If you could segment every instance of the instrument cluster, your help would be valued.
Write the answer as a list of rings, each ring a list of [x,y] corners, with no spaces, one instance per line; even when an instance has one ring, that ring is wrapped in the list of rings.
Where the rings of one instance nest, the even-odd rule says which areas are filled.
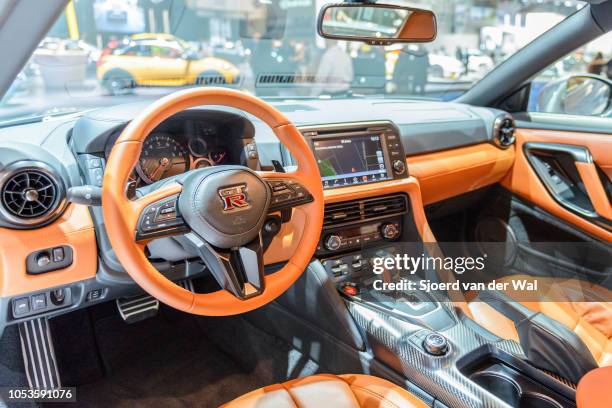
[[[210,125],[205,122],[187,121],[181,126],[169,126],[156,129],[144,141],[140,157],[129,180],[130,186],[136,188],[154,183],[163,179],[184,173],[190,170],[223,164],[239,164],[239,160],[234,160],[231,154],[231,143],[233,139],[223,135],[217,127]],[[106,156],[110,155],[111,146],[107,151]]]

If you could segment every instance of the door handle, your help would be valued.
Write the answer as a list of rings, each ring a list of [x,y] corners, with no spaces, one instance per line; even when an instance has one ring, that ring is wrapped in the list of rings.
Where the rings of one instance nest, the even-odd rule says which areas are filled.
[[[562,206],[569,210],[608,228],[610,228],[612,217],[612,208],[606,191],[601,181],[596,167],[589,150],[583,146],[552,143],[529,142],[524,145],[524,152],[531,166],[553,198]]]
[[[612,221],[612,208],[606,192],[600,180],[595,164],[592,162],[576,162],[575,164],[586,190],[590,200],[595,210],[598,215]]]

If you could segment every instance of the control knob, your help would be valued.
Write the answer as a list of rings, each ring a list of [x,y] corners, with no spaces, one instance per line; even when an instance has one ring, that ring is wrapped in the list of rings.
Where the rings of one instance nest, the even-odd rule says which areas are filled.
[[[44,267],[48,265],[51,261],[51,259],[48,253],[42,253],[36,258],[36,262],[39,267]]]
[[[381,234],[385,239],[389,239],[389,240],[397,238],[399,235],[399,230],[396,224],[392,223],[386,223],[382,225],[381,230]]]
[[[427,335],[423,341],[423,347],[427,353],[432,355],[439,356],[446,354],[448,350],[448,342],[445,337],[437,333],[433,332]]]
[[[401,160],[395,160],[392,165],[393,169],[396,174],[400,174],[404,173],[405,169],[405,163]]]
[[[341,237],[337,235],[331,234],[326,237],[324,245],[327,250],[333,251],[337,250],[341,247],[342,241]]]

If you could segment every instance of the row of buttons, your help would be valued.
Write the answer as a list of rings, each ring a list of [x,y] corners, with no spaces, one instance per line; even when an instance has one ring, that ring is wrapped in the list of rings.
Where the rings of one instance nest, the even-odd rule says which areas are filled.
[[[93,155],[86,154],[82,155],[83,159],[86,165],[88,178],[89,178],[88,183],[94,185],[98,186],[102,186],[104,171],[104,163],[102,159]]]
[[[268,183],[272,191],[271,209],[277,209],[290,206],[304,204],[312,201],[312,197],[302,185],[293,180],[270,180]]]
[[[15,317],[21,316],[27,314],[31,311],[37,311],[44,310],[47,305],[46,298],[46,294],[42,293],[30,297],[20,298],[13,301],[13,313]]]
[[[349,238],[339,237],[339,242],[336,248],[329,247],[329,243],[326,241],[323,245],[319,244],[316,251],[321,251],[325,249],[332,251],[336,251],[360,246],[373,242],[381,241],[382,239],[381,233],[377,231],[375,232],[369,233],[354,237]],[[331,239],[328,236],[327,240]]]
[[[28,297],[23,297],[12,300],[13,317],[17,318],[29,315],[36,314],[66,306],[70,304],[70,289],[57,289],[52,291],[32,295]]]
[[[140,229],[146,233],[151,233],[160,230],[162,230],[184,224],[182,218],[178,216],[177,205],[178,196],[174,196],[161,202],[152,204],[146,207],[140,222]]]
[[[246,145],[246,150],[247,158],[250,160],[256,160],[258,159],[258,155],[257,148],[255,142],[250,143]]]
[[[394,134],[387,134],[386,137],[387,144],[387,148],[390,150],[394,150],[399,151],[400,149],[400,144],[396,135]]]
[[[339,277],[348,275],[350,272],[354,272],[362,270],[365,264],[360,254],[355,255],[327,261],[325,263],[328,267],[334,277]]]
[[[386,135],[386,140],[387,150],[389,154],[392,164],[393,169],[396,174],[401,175],[405,172],[404,155],[398,136],[395,134],[391,133]]]
[[[48,265],[53,262],[58,263],[63,262],[65,258],[64,247],[56,247],[51,250],[51,257],[48,251],[43,251],[37,256],[36,260],[38,267],[44,267]]]
[[[41,274],[65,268],[71,265],[73,260],[73,252],[70,246],[66,245],[63,245],[58,247],[42,249],[33,252],[26,257],[26,272],[29,274]]]

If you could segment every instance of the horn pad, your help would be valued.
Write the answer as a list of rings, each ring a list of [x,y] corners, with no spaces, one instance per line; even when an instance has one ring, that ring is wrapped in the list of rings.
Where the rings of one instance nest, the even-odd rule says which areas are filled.
[[[243,246],[257,237],[264,223],[271,199],[271,193],[268,184],[255,172],[246,167],[240,166],[216,166],[193,171],[183,182],[183,190],[180,195],[178,203],[180,214],[192,230],[209,243],[219,248],[230,248]]]

